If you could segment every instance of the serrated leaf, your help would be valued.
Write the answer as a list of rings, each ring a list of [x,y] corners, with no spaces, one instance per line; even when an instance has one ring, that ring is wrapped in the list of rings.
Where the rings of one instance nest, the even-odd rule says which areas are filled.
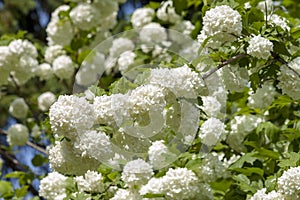
[[[276,52],[274,53],[284,55],[288,56],[292,56],[291,55],[287,49],[284,43],[283,42],[273,41],[272,40],[273,46],[273,52]]]
[[[243,167],[245,168],[240,168],[230,169],[236,172],[239,172],[243,174],[243,175],[250,176],[254,173],[260,175],[263,179],[264,171],[264,170],[260,168],[254,167]]]
[[[229,167],[229,169],[242,168],[245,162],[247,163],[254,164],[252,163],[258,159],[257,156],[256,158],[257,152],[249,152],[251,153],[247,153],[241,157],[234,163]]]
[[[295,167],[299,165],[300,158],[300,154],[299,153],[291,152],[286,154],[286,158],[281,159],[279,162],[278,166],[282,168],[284,168]]]

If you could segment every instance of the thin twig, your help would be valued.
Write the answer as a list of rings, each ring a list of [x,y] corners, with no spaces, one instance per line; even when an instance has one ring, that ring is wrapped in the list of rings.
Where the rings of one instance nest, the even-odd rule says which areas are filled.
[[[219,65],[215,68],[209,71],[208,73],[204,74],[202,78],[205,80],[206,79],[216,72],[217,71],[227,65],[233,62],[237,61],[237,60],[247,56],[247,54],[239,54],[241,55],[237,55],[225,61],[224,61]]]
[[[285,65],[292,71],[300,78],[300,75],[296,70],[289,66],[289,63],[286,61],[281,57],[277,54],[274,54],[273,52],[273,57],[281,63]]]

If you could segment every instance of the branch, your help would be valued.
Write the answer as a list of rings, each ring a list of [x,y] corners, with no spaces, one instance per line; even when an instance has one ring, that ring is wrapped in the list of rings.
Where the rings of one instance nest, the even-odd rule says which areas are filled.
[[[209,71],[208,73],[204,74],[202,78],[205,80],[206,79],[216,72],[217,71],[227,65],[238,60],[239,59],[243,58],[247,56],[247,54],[241,54],[237,55],[225,61],[224,61],[219,65],[215,68]]]
[[[289,66],[289,63],[286,61],[281,57],[280,56],[280,55],[273,53],[272,55],[275,59],[276,60],[283,64],[284,65],[285,65],[298,76],[299,79],[300,77],[300,75],[296,70]]]

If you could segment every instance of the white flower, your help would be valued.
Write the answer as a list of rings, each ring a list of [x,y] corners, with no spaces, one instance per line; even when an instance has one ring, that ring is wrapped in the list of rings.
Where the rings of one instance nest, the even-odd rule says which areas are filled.
[[[202,87],[204,86],[204,84],[203,80],[199,77],[197,73],[192,71],[187,65],[177,68],[169,69],[165,68],[151,69],[151,74],[149,80],[150,84],[157,85],[170,89],[177,97],[194,98],[196,98],[198,94],[198,90]]]
[[[131,22],[134,28],[139,28],[151,22],[155,14],[154,10],[150,8],[137,8],[133,13],[131,18]]]
[[[51,169],[64,174],[73,175],[81,175],[88,171],[89,170],[97,170],[98,166],[99,166],[100,162],[94,159],[87,156],[83,156],[79,154],[76,154],[75,150],[71,142],[64,141],[60,142],[56,141],[54,146],[50,147],[49,150],[49,161]]]
[[[226,41],[230,42],[235,40],[236,39],[233,35],[237,36],[241,35],[242,27],[242,20],[241,15],[230,7],[226,5],[222,5],[211,9],[205,13],[205,15],[203,18],[203,28],[201,32],[200,36],[202,37],[198,36],[198,39],[201,44],[204,40],[204,39],[210,36],[214,36],[214,40],[223,42]]]
[[[133,191],[129,190],[122,189],[118,189],[113,198],[109,199],[112,200],[142,200],[142,197],[137,193]]]
[[[264,14],[267,10],[267,13],[271,13],[273,9],[273,0],[263,0],[265,1],[261,1],[257,4],[257,8],[260,9]]]
[[[121,73],[125,73],[128,69],[128,67],[134,63],[134,58],[135,60],[136,54],[134,52],[130,51],[126,51],[122,53],[119,58],[118,61],[119,71],[120,69]]]
[[[150,164],[152,165],[154,169],[159,169],[166,166],[176,159],[176,155],[169,151],[167,146],[163,143],[165,141],[159,140],[161,141],[157,141],[153,142],[148,151]]]
[[[51,64],[52,64],[54,60],[58,57],[62,55],[65,55],[66,53],[62,46],[58,45],[52,45],[54,46],[50,46],[46,48],[45,53],[45,61]]]
[[[283,194],[286,198],[293,199],[299,199],[300,197],[299,192],[300,194],[300,167],[291,167],[291,168],[283,173],[281,177],[278,178],[277,182],[278,188],[278,192]]]
[[[144,184],[148,182],[148,181],[154,173],[153,174],[152,166],[147,163],[144,160],[140,159],[136,159],[138,160],[134,160],[127,163],[124,167],[121,178],[125,183],[128,187],[134,188],[135,187],[139,187]]]
[[[7,84],[9,76],[10,71],[12,67],[11,65],[12,63],[11,61],[13,57],[12,58],[12,53],[9,49],[8,46],[0,46],[0,56],[1,54],[0,61],[0,86],[6,84]]]
[[[250,2],[246,2],[245,4],[244,2],[244,7],[246,10],[251,8],[251,6]]]
[[[71,96],[63,95],[59,96],[58,100],[50,107],[49,114],[51,127],[54,132],[58,134],[62,134],[68,137],[72,137],[77,135],[76,131],[81,131],[90,129],[93,125],[94,119],[95,118],[93,109],[92,105],[88,103],[85,99],[75,96]]]
[[[77,184],[79,191],[82,192],[100,193],[103,192],[104,188],[103,179],[101,174],[95,171],[91,171],[89,170],[83,175],[85,176],[79,176],[74,178]]]
[[[55,95],[51,92],[46,92],[42,94],[38,97],[38,105],[39,109],[43,111],[47,111],[50,107],[56,100],[56,99]]]
[[[267,39],[261,36],[262,35],[258,35],[253,37],[252,37],[249,42],[249,46],[247,48],[247,54],[248,54],[254,57],[263,59],[267,59],[271,56],[271,52],[273,49],[273,43]]]
[[[24,99],[22,98],[18,98],[14,100],[10,105],[9,109],[9,113],[14,117],[20,119],[22,119],[26,117],[28,112],[29,108]]]
[[[63,200],[66,196],[66,191],[67,181],[66,183],[67,177],[57,172],[50,172],[46,177],[42,179],[40,184],[39,195],[49,200]]]
[[[75,150],[82,156],[87,156],[103,162],[106,161],[113,156],[114,152],[113,152],[110,140],[108,136],[104,133],[90,130],[82,133],[76,138],[74,145]]]
[[[29,136],[29,132],[27,127],[21,124],[15,124],[11,126],[10,127],[7,132],[7,139],[8,143],[12,146],[19,146],[26,145]]]
[[[51,14],[51,19],[46,29],[47,35],[48,44],[50,45],[54,45],[56,44],[64,46],[69,45],[73,39],[74,33],[72,25],[69,19],[68,18],[60,19],[59,17],[59,13],[62,12],[66,12],[71,8],[67,5],[63,5],[59,7]]]
[[[125,38],[120,37],[122,38],[118,38],[114,40],[113,40],[111,48],[109,49],[110,55],[111,56],[114,58],[116,58],[122,54],[123,53],[127,51],[131,51],[133,50],[135,46],[133,42],[129,39]]]
[[[255,108],[259,108],[262,109],[270,105],[274,100],[277,93],[275,88],[273,87],[272,83],[264,83],[261,88],[258,88],[255,93],[249,93],[248,101],[248,105]]]
[[[276,86],[281,89],[283,94],[286,94],[295,100],[299,100],[300,98],[300,80],[299,76],[300,72],[300,57],[298,57],[294,59],[294,60],[289,63],[288,62],[289,67],[293,69],[295,71],[293,71],[287,67],[288,66],[282,65],[280,68],[280,73],[278,77],[279,82],[280,83]]]
[[[281,194],[273,190],[274,191],[272,191],[267,194],[266,193],[266,188],[264,188],[262,189],[257,191],[250,199],[251,200],[285,200],[284,196]]]
[[[205,113],[207,115],[210,117],[217,117],[220,112],[221,108],[221,104],[220,103],[215,97],[211,96],[204,96],[202,97],[203,105],[202,104],[201,108]]]
[[[161,6],[157,11],[157,16],[160,20],[164,21],[168,21],[169,22],[174,23],[180,20],[181,18],[181,16],[177,14],[174,7],[173,6],[173,0],[163,1]]]
[[[58,57],[53,61],[53,70],[55,75],[61,79],[67,79],[71,78],[75,70],[75,65],[70,57],[66,55],[62,55]]]
[[[281,17],[276,14],[273,14],[267,17],[268,21],[275,25],[280,27],[284,30],[289,31],[290,29],[290,27],[288,26],[286,18]]]
[[[97,8],[91,4],[87,3],[81,3],[71,10],[70,15],[71,19],[75,26],[79,28],[84,30],[88,30],[98,25],[101,21],[102,20],[99,20],[101,15]]]
[[[159,43],[163,42],[167,40],[167,35],[166,31],[160,24],[152,22],[146,25],[141,29],[139,34],[141,41],[148,43]]]
[[[28,40],[24,40],[18,39],[19,40],[14,40],[8,45],[9,49],[13,54],[18,55],[25,55],[31,57],[36,58],[38,54],[36,49],[34,45],[30,42]]]
[[[50,64],[46,63],[41,63],[43,64],[38,65],[36,69],[35,70],[34,74],[40,78],[42,80],[49,80],[52,76],[53,78],[53,70]]]
[[[218,119],[214,118],[210,118],[204,122],[201,127],[199,136],[201,139],[202,143],[208,146],[212,146],[216,144],[220,141],[224,139],[225,139],[225,124]]]
[[[110,124],[113,122],[113,118],[115,114],[114,108],[112,106],[112,99],[113,95],[109,96],[105,95],[101,96],[95,96],[93,106],[96,116],[97,123],[102,124]]]

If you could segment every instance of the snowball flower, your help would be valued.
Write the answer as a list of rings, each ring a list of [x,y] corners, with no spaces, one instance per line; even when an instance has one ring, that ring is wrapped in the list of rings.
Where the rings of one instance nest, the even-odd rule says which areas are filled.
[[[100,19],[99,21],[101,15],[100,14],[96,7],[91,4],[87,3],[83,3],[79,4],[71,10],[70,15],[70,17],[74,25],[79,28],[84,30],[88,30],[98,25],[100,21]]]
[[[280,27],[284,30],[289,31],[290,29],[290,27],[288,26],[286,18],[281,17],[276,14],[273,14],[267,17],[268,21],[269,22],[270,22],[275,25]]]
[[[150,8],[137,8],[133,13],[131,18],[131,22],[134,28],[139,28],[151,22],[155,14],[154,10]]]
[[[53,70],[55,75],[61,79],[67,79],[71,78],[75,70],[76,65],[75,65],[70,57],[66,55],[62,55],[58,57],[53,61]]]
[[[92,105],[83,98],[77,97],[78,96],[73,96],[61,95],[55,103],[50,107],[49,114],[51,127],[54,132],[58,134],[62,134],[68,137],[72,137],[77,135],[76,131],[81,131],[90,129],[93,125],[94,119],[94,113]]]
[[[167,35],[166,31],[160,24],[152,22],[144,26],[140,31],[139,35],[142,42],[151,43],[160,43],[167,40]]]
[[[112,200],[142,200],[143,198],[137,193],[133,191],[129,190],[122,189],[118,189],[113,198],[109,199]]]
[[[36,76],[37,76],[42,80],[46,80],[50,79],[53,75],[53,70],[50,64],[46,63],[41,63],[43,64],[38,65],[36,69],[35,67],[35,72],[34,72]]]
[[[172,162],[175,161],[176,157],[176,155],[169,151],[167,146],[163,143],[165,141],[159,140],[161,141],[156,141],[152,143],[152,144],[149,148],[148,152],[150,164],[152,165],[154,169],[159,169],[166,166]]]
[[[9,109],[9,113],[14,117],[20,119],[22,119],[26,117],[28,112],[29,108],[24,99],[22,98],[18,98],[14,100],[10,105]]]
[[[116,38],[112,43],[112,45],[110,49],[109,48],[110,55],[114,58],[118,57],[119,56],[123,53],[127,51],[131,51],[133,50],[135,46],[133,42],[129,39],[125,38]]]
[[[201,108],[205,113],[206,114],[211,117],[216,117],[220,112],[221,108],[221,104],[215,97],[211,96],[204,96],[202,97],[203,105],[202,104]]]
[[[62,46],[58,45],[52,45],[54,46],[50,46],[46,48],[45,53],[45,61],[51,64],[52,64],[54,60],[58,57],[62,55],[65,55],[66,53]]]
[[[300,197],[300,167],[293,167],[283,173],[282,176],[278,178],[277,182],[278,188],[278,192],[283,194],[285,196],[290,199],[299,199]]]
[[[42,179],[40,184],[39,195],[49,200],[63,200],[66,196],[67,177],[57,172],[50,172],[46,177]]]
[[[49,153],[49,161],[51,169],[64,174],[73,175],[82,175],[89,170],[97,170],[97,169],[99,165],[99,161],[96,160],[87,156],[83,156],[79,154],[77,154],[71,142],[64,141],[60,142],[56,141],[54,146],[50,147],[48,151]]]
[[[173,1],[171,0],[167,0],[169,1],[164,1],[161,6],[157,11],[157,16],[160,20],[164,21],[168,21],[172,23],[174,23],[180,20],[181,16],[177,14],[173,5]]]
[[[79,176],[74,178],[74,179],[77,184],[79,191],[82,192],[100,193],[103,192],[104,188],[103,180],[102,175],[95,171],[91,171],[89,170],[83,175],[85,176]]]
[[[152,166],[147,163],[143,160],[141,159],[136,159],[138,160],[134,160],[127,163],[124,167],[121,178],[125,183],[128,187],[135,188],[133,187],[138,187],[148,182],[148,181],[154,173],[153,174]]]
[[[218,119],[214,118],[210,118],[204,122],[201,127],[199,136],[201,139],[202,143],[208,146],[212,146],[219,142],[221,140],[225,139],[225,124]]]
[[[249,42],[249,46],[247,48],[247,54],[248,54],[254,57],[261,59],[267,59],[271,56],[271,52],[273,49],[273,43],[267,39],[261,36],[262,35],[258,35],[253,37],[252,37]]]
[[[55,95],[51,92],[47,91],[49,92],[46,92],[42,94],[38,97],[38,105],[39,109],[43,111],[47,111],[50,107],[56,100],[56,99]]]
[[[264,14],[267,10],[268,13],[271,13],[273,8],[273,0],[263,0],[265,1],[261,1],[257,4],[257,8],[260,9]]]
[[[295,100],[299,100],[300,98],[300,79],[298,75],[299,73],[300,75],[300,57],[297,57],[289,63],[288,62],[289,67],[293,69],[295,71],[293,71],[287,67],[288,66],[282,65],[280,68],[280,72],[278,78],[279,82],[280,83],[276,86],[282,90],[282,93],[286,94]]]
[[[15,124],[11,126],[10,127],[7,132],[7,139],[8,143],[12,146],[19,146],[26,145],[29,136],[29,132],[27,127],[21,124]]]
[[[192,71],[187,65],[177,68],[167,69],[169,68],[164,68],[152,69],[151,72],[149,79],[150,84],[157,85],[170,89],[177,97],[193,98],[197,98],[198,90],[202,87],[204,87],[204,81],[199,77],[197,73]]]
[[[266,192],[266,188],[264,188],[262,189],[257,191],[250,199],[251,200],[285,200],[284,196],[282,194],[275,191],[272,191],[267,194]]]
[[[134,62],[134,58],[135,60],[136,54],[134,52],[130,51],[126,51],[122,53],[119,58],[118,61],[119,70],[123,73],[127,71],[129,66],[133,64]]]

